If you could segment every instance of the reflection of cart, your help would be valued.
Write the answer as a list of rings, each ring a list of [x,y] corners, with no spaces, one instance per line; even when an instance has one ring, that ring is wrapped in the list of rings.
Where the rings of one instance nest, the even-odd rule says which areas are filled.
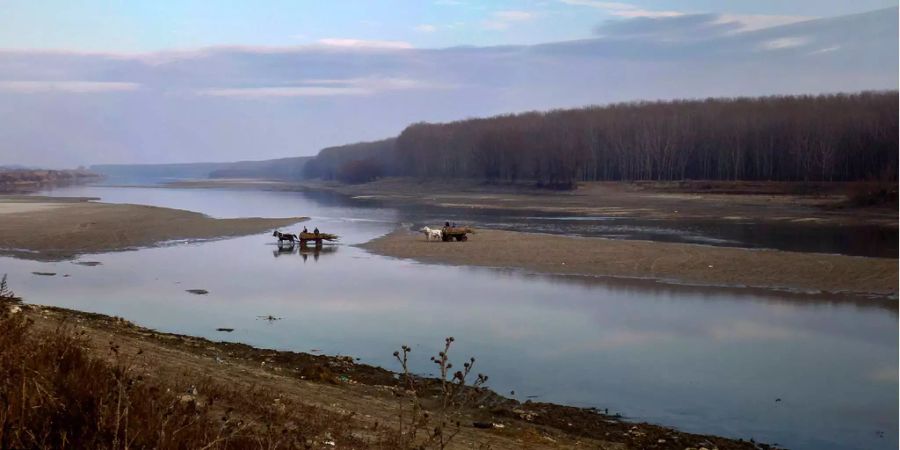
[[[475,232],[469,227],[444,227],[441,229],[442,233],[442,241],[447,242],[454,240],[461,241],[465,241],[468,239],[467,234]]]

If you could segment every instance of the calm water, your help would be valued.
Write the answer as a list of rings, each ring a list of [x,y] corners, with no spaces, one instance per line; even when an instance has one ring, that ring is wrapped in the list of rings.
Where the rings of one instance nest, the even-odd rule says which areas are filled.
[[[372,255],[353,246],[422,218],[409,211],[354,206],[338,198],[276,192],[79,187],[52,192],[56,195],[91,195],[109,201],[160,205],[199,211],[218,217],[312,215],[309,225],[342,235],[342,245],[320,254],[279,253],[268,234],[82,257],[81,261],[100,261],[100,266],[88,267],[66,262],[44,263],[0,257],[0,272],[8,272],[13,288],[28,301],[118,315],[152,328],[273,348],[355,355],[364,362],[396,369],[390,354],[402,344],[412,344],[420,371],[431,370],[428,358],[447,335],[457,337],[456,358],[476,356],[479,371],[490,374],[493,388],[504,394],[514,389],[518,397],[609,409],[634,419],[675,426],[687,431],[756,439],[797,449],[859,448],[897,448],[898,357],[896,304],[883,301],[842,302],[809,296],[600,280],[595,281],[530,275],[512,271],[426,265]],[[185,289],[209,289],[209,295],[195,296]],[[270,323],[256,317],[270,314],[284,319]],[[235,327],[233,334],[215,332],[218,327]],[[34,271],[59,273],[52,277],[33,275]]]

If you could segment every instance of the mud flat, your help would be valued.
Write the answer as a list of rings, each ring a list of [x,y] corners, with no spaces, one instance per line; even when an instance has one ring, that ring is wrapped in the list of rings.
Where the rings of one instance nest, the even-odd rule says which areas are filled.
[[[218,219],[190,211],[138,205],[97,203],[84,198],[65,198],[18,196],[0,196],[0,254],[35,259],[67,259],[86,253],[96,253],[150,246],[174,240],[197,240],[257,233],[293,224],[306,219],[302,217]]]
[[[735,286],[816,292],[847,293],[890,297],[898,294],[898,261],[894,259],[705,246],[701,245],[595,238],[586,238],[492,230],[478,230],[465,242],[424,241],[423,234],[400,230],[361,245],[367,250],[381,255],[418,260],[422,262],[521,269],[539,273],[590,276],[643,278],[695,285]]]

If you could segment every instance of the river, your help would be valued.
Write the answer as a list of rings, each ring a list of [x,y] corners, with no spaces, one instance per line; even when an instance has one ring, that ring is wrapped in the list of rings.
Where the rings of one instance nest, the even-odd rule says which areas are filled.
[[[895,448],[897,440],[898,354],[896,300],[869,300],[764,291],[691,287],[649,282],[545,276],[510,270],[429,265],[374,255],[354,246],[403,226],[408,227],[434,219],[436,212],[392,209],[328,195],[240,190],[99,187],[71,187],[51,191],[51,195],[94,196],[109,202],[145,204],[195,210],[216,217],[259,217],[311,216],[305,225],[341,235],[341,243],[322,252],[280,252],[269,234],[200,242],[181,242],[153,248],[82,256],[79,261],[97,261],[97,266],[0,258],[0,272],[8,274],[12,288],[27,301],[119,316],[159,330],[280,349],[356,356],[363,362],[397,370],[391,353],[403,344],[413,346],[414,368],[426,374],[433,366],[428,359],[448,335],[456,337],[455,359],[476,356],[477,371],[490,375],[492,389],[514,397],[604,409],[631,419],[674,426],[682,430],[776,443],[794,449]],[[543,224],[555,219],[506,216],[470,216],[463,211],[453,213],[454,221]],[[187,289],[206,289],[207,295],[192,295]],[[220,327],[235,328],[233,333],[217,332]],[[259,318],[269,315],[282,319],[273,322]],[[55,276],[36,275],[32,272],[52,272]]]

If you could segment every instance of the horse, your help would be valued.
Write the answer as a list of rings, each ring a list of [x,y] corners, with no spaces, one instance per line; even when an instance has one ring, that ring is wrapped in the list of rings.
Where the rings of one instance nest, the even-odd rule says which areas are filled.
[[[420,232],[425,233],[426,241],[435,240],[442,240],[443,234],[440,229],[432,229],[426,226],[420,229]]]
[[[281,245],[284,241],[288,241],[292,245],[298,240],[297,236],[293,234],[287,233],[282,233],[277,230],[273,232],[273,236],[278,237],[278,244]]]

